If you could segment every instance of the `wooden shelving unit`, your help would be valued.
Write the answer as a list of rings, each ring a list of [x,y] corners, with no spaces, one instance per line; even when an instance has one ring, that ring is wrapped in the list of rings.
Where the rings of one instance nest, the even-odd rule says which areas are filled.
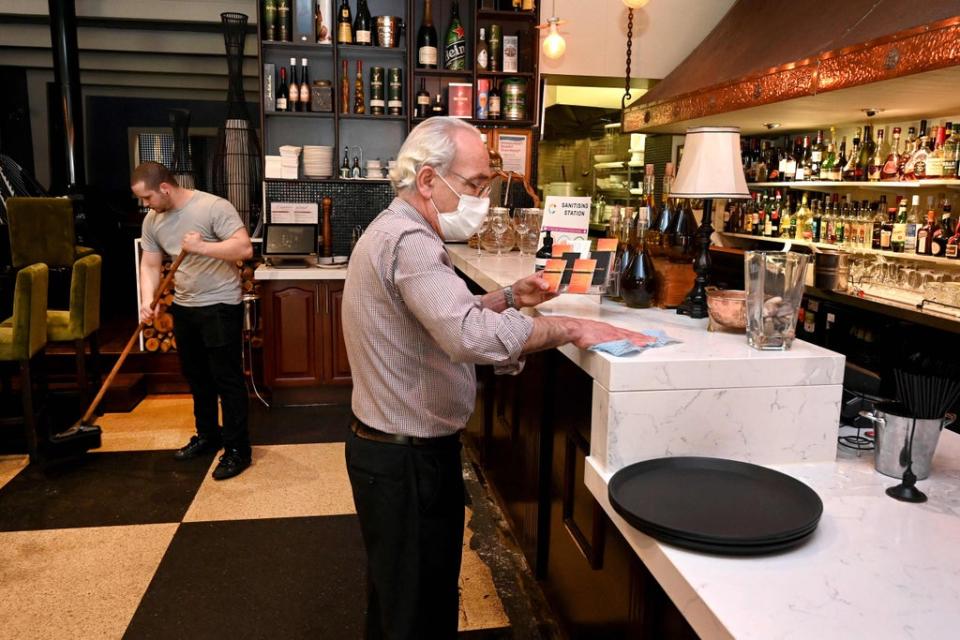
[[[950,259],[943,257],[909,253],[902,253],[855,246],[851,246],[786,238],[777,238],[739,233],[719,232],[723,236],[784,245],[815,247],[821,249],[843,250],[850,253],[875,255],[893,259],[905,260],[960,267],[960,260]]]

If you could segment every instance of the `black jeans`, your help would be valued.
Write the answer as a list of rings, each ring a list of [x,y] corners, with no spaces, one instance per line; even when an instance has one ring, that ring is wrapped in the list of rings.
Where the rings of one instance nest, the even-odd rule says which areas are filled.
[[[182,371],[189,384],[194,402],[194,414],[199,437],[222,441],[226,448],[237,449],[243,455],[250,455],[248,424],[248,397],[242,367],[242,305],[215,304],[201,307],[186,307],[173,305],[170,310],[174,318],[174,330]],[[222,431],[218,425],[218,396],[222,407],[223,421]]]
[[[459,441],[453,440],[439,446],[410,446],[369,441],[350,433],[346,445],[346,461],[368,560],[366,640],[444,640],[457,638],[459,614],[459,578],[464,528],[465,500]]]

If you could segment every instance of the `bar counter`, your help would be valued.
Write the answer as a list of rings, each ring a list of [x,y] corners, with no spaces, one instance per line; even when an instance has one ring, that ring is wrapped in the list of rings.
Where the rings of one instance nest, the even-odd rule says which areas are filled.
[[[960,436],[944,430],[930,479],[919,484],[931,500],[923,505],[900,503],[883,494],[895,481],[874,471],[871,451],[856,455],[836,445],[844,357],[798,340],[788,352],[758,352],[747,346],[745,336],[706,332],[705,321],[686,318],[664,310],[629,310],[618,303],[565,294],[535,310],[542,315],[561,314],[595,318],[633,329],[659,328],[683,342],[624,359],[563,346],[559,351],[592,379],[589,452],[583,463],[583,482],[604,513],[699,638],[802,638],[867,637],[871,638],[950,637],[960,622],[960,479]],[[824,501],[824,514],[812,539],[793,551],[761,557],[731,558],[686,551],[652,539],[629,525],[610,507],[607,485],[617,468],[643,459],[672,455],[709,455],[757,462],[794,476],[814,488]],[[486,291],[506,285],[533,271],[532,258],[482,256],[462,245],[448,245],[454,266]],[[563,523],[595,571],[602,565],[602,528],[594,527],[593,540],[568,526],[573,509],[565,506]],[[550,569],[538,568],[549,592],[558,593],[569,567],[560,567],[555,550],[548,553]],[[586,591],[572,592],[599,572],[580,572],[561,607],[573,605]],[[552,546],[564,545],[565,529],[554,526],[549,539]],[[612,553],[607,533],[607,564],[627,559]],[[612,589],[603,595],[612,600],[619,596]]]

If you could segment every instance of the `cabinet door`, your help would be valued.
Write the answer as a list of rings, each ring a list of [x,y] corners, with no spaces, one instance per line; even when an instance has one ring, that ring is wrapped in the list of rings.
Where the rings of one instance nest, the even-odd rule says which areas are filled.
[[[325,327],[325,347],[324,351],[327,356],[325,364],[326,368],[325,381],[329,383],[351,383],[351,372],[344,339],[342,320],[342,310],[344,281],[329,281],[324,284],[326,300]]]
[[[320,302],[318,287],[313,283],[271,283],[266,302],[269,307],[264,315],[265,335],[269,343],[263,352],[267,361],[266,373],[268,386],[283,387],[295,387],[321,383],[323,376],[320,337]]]

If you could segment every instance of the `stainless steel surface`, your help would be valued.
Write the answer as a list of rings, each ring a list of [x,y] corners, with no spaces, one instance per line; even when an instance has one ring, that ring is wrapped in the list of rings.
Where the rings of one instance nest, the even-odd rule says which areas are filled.
[[[910,442],[910,435],[914,422],[914,418],[893,414],[881,404],[872,412],[861,412],[861,416],[871,421],[875,426],[875,467],[878,472],[897,479],[901,479],[907,466],[901,464],[901,457],[906,455],[906,450]],[[942,429],[954,421],[956,417],[951,414],[941,419],[925,420],[917,419],[912,445],[912,469],[918,480],[925,480],[930,474],[932,460]]]

